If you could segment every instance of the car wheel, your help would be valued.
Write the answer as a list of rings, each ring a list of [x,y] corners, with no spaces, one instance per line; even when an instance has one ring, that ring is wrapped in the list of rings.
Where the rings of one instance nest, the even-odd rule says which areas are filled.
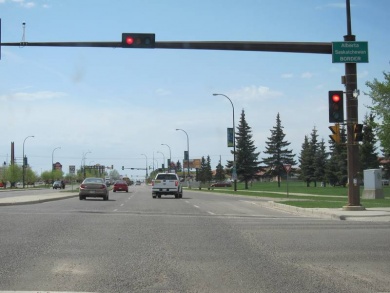
[[[114,192],[116,192],[115,188],[113,191]]]
[[[153,196],[151,197],[155,199],[157,197],[155,195],[151,195]]]
[[[84,199],[80,194],[79,196],[79,200],[83,200]]]
[[[157,196],[160,200],[161,196],[159,193]]]

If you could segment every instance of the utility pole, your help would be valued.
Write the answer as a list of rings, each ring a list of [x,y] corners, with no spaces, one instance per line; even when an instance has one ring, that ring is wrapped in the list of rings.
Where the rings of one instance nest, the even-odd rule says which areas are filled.
[[[359,169],[359,143],[354,141],[354,124],[358,124],[358,98],[353,96],[353,92],[357,90],[357,69],[356,63],[345,63],[345,79],[346,81],[345,86],[346,90],[347,134],[347,145],[348,183],[348,205],[343,207],[344,210],[364,210],[365,208],[361,206],[360,202]],[[355,35],[352,34],[351,21],[350,0],[346,0],[347,26],[347,35],[344,36],[344,41],[355,41]]]

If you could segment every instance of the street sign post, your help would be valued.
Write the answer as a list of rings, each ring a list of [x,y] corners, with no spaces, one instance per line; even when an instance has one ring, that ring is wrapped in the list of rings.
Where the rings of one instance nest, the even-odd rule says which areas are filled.
[[[332,42],[332,63],[368,63],[368,42],[343,41],[345,42]]]

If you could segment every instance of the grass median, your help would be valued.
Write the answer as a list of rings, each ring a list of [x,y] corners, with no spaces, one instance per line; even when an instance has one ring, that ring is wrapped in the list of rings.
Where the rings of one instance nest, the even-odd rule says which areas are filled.
[[[276,202],[280,202],[284,204],[305,208],[341,208],[348,204],[348,187],[334,186],[322,186],[318,183],[316,188],[312,182],[311,186],[307,187],[305,182],[294,181],[288,183],[288,192],[287,189],[287,185],[285,182],[281,183],[281,187],[278,187],[277,182],[255,182],[249,185],[249,189],[246,190],[243,183],[237,183],[237,192],[234,192],[233,187],[209,189],[203,187],[202,191],[212,192],[217,193],[234,194],[250,196],[271,198]],[[367,208],[386,207],[390,207],[390,186],[383,186],[384,199],[360,199],[361,205]],[[360,196],[362,197],[364,187],[361,187],[360,192]]]

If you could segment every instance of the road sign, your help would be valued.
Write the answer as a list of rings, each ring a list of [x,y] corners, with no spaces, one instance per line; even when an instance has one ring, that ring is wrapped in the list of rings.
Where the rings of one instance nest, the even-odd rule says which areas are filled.
[[[291,164],[287,164],[283,165],[284,168],[287,174],[288,173],[291,171]]]
[[[347,41],[345,42],[332,42],[332,63],[368,63],[368,42],[363,42]]]
[[[76,169],[74,165],[70,165],[69,168],[69,173],[71,174],[75,174],[75,171]]]

